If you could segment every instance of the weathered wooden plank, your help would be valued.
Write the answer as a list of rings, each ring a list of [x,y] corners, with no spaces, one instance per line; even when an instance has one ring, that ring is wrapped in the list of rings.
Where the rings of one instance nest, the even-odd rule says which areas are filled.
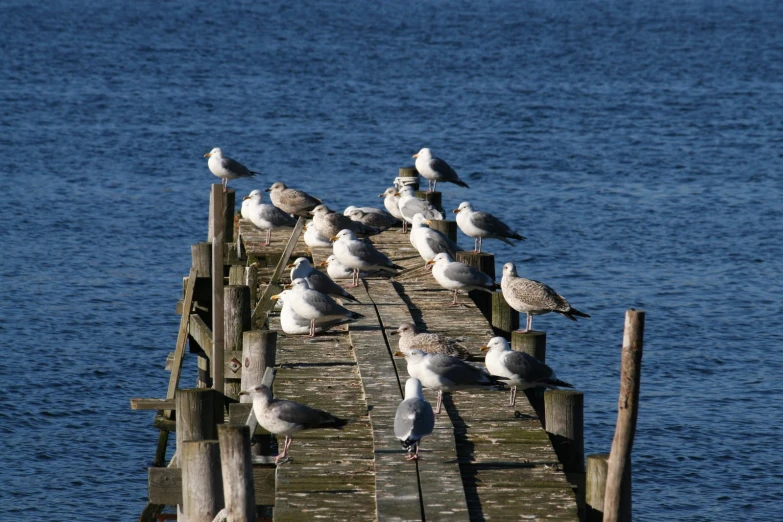
[[[203,350],[203,356],[209,359],[212,357],[212,350],[213,338],[211,330],[206,324],[201,317],[195,314],[191,314],[189,318],[189,334],[193,339]]]
[[[155,504],[170,505],[182,504],[182,469],[173,467],[171,468],[148,468],[148,490],[150,502]],[[253,465],[254,491],[257,505],[274,505],[274,492],[275,470],[272,465]]]
[[[175,399],[134,398],[133,398],[130,400],[131,410],[175,410]]]

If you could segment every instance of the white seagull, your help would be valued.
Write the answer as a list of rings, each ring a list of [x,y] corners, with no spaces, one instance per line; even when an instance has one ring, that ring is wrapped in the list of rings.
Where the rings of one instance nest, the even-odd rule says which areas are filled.
[[[475,211],[470,203],[466,201],[460,204],[458,208],[452,211],[457,214],[456,218],[457,224],[462,232],[475,240],[474,252],[480,253],[481,251],[483,238],[491,238],[498,239],[510,245],[515,245],[508,238],[519,240],[525,240],[526,238],[516,233],[507,225],[494,216],[486,212],[480,211]]]
[[[438,181],[446,182],[450,182],[463,187],[469,188],[468,184],[461,180],[455,171],[443,160],[432,155],[431,149],[427,148],[423,148],[417,153],[412,156],[416,159],[415,164],[416,169],[422,176],[428,180],[428,192],[433,192]]]
[[[266,240],[263,246],[269,246],[271,237],[272,230],[283,228],[293,228],[296,224],[296,219],[292,217],[273,205],[263,203],[263,193],[259,190],[253,190],[250,194],[243,199],[241,210],[242,216],[250,221],[254,226],[263,231],[266,231]]]
[[[251,171],[246,167],[240,163],[228,157],[224,157],[221,148],[215,147],[210,152],[205,154],[204,157],[208,157],[208,168],[213,174],[222,180],[223,192],[227,191],[228,180],[254,176],[257,172]]]
[[[490,276],[473,267],[461,262],[453,261],[447,253],[439,253],[431,260],[426,263],[434,265],[432,269],[432,273],[437,282],[444,288],[453,292],[453,300],[451,305],[457,305],[457,291],[468,292],[472,290],[480,290],[492,293],[498,286]]]
[[[431,405],[424,399],[421,382],[415,378],[409,378],[406,382],[404,399],[397,408],[394,423],[395,436],[401,441],[402,445],[407,451],[406,460],[418,460],[419,441],[424,437],[431,434],[434,428],[435,419]]]
[[[389,258],[379,251],[369,242],[358,240],[352,231],[344,229],[330,239],[334,242],[333,247],[334,255],[341,264],[354,270],[353,283],[350,287],[356,287],[359,283],[359,271],[382,270],[396,274],[398,270],[404,268],[393,263]]]

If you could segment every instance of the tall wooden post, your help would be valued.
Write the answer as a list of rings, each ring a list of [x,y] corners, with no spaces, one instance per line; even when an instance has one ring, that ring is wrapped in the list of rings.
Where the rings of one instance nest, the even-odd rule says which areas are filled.
[[[220,460],[220,448],[217,440],[202,440],[198,441],[187,441],[183,443],[181,454],[182,482],[182,507],[181,512],[187,522],[211,522],[224,505],[224,499]]]
[[[440,231],[445,235],[452,241],[457,242],[457,225],[456,221],[442,220],[431,220],[431,224],[429,226],[431,229]]]
[[[195,388],[197,389],[178,389],[175,395],[176,407],[176,442],[178,451],[184,441],[194,440],[217,439],[217,424],[223,423],[224,398],[221,394],[211,389]]]
[[[586,463],[585,498],[586,522],[602,522],[604,510],[604,497],[606,486],[606,478],[609,454],[592,454],[587,456]]]
[[[221,425],[218,429],[220,448],[220,457],[222,469],[223,488],[225,505],[227,509],[228,520],[238,522],[256,522],[254,486],[252,459],[250,449],[250,436],[249,427],[245,425]]]
[[[234,238],[234,222],[235,192],[232,188],[223,193],[221,184],[213,184],[213,187],[220,185],[219,196],[220,194],[221,208],[222,226],[224,242],[232,242]],[[215,230],[220,230],[215,228],[215,215],[213,211],[214,193],[214,188],[210,198],[210,206],[208,232],[207,236],[210,241],[215,234]]]
[[[645,312],[631,309],[626,312],[622,351],[620,392],[618,404],[618,418],[607,470],[606,489],[604,501],[604,520],[608,522],[631,521],[631,454],[637,420],[643,343]]]
[[[482,272],[488,275],[494,280],[495,278],[495,263],[493,254],[483,253],[476,253],[468,251],[459,251],[456,260],[479,269]],[[484,291],[475,290],[468,293],[469,295],[486,319],[491,322],[492,318],[492,294]]]
[[[277,332],[268,330],[253,330],[244,332],[243,337],[243,366],[241,382],[241,386],[242,390],[246,390],[255,386],[262,384],[263,379],[266,369],[275,365]],[[252,399],[247,395],[242,395],[239,402],[246,403],[251,403]]]
[[[511,332],[519,328],[519,313],[508,305],[501,291],[492,293],[492,319],[491,321],[493,329],[495,335],[504,337],[508,342],[511,338]]]
[[[511,331],[511,346],[513,350],[527,353],[542,362],[546,362],[546,333],[541,331],[534,331],[522,333]]]
[[[196,268],[198,277],[205,277],[207,278],[211,276],[211,264],[212,248],[210,242],[201,242],[191,246],[192,264],[192,268]]]
[[[241,389],[241,373],[242,365],[241,358],[231,354],[231,352],[241,352],[243,348],[243,333],[250,330],[251,319],[250,296],[249,287],[242,285],[229,285],[224,288],[224,301],[225,305],[224,320],[224,352],[229,360],[224,362],[227,367],[225,371],[225,395],[238,400]]]
[[[582,392],[574,390],[547,389],[544,395],[545,428],[549,435],[559,460],[563,464],[564,472],[584,472],[584,396]]]
[[[415,167],[416,166],[408,166],[406,167],[400,167],[399,170],[398,177],[403,179],[403,186],[412,186],[415,191],[419,190],[419,174]]]
[[[223,279],[224,275],[223,260],[223,249],[226,236],[223,193],[221,184],[213,184],[211,189],[210,212],[210,229],[214,235],[210,238],[212,242],[212,322],[213,346],[212,357],[213,387],[222,393],[224,389],[224,345],[224,304]]]

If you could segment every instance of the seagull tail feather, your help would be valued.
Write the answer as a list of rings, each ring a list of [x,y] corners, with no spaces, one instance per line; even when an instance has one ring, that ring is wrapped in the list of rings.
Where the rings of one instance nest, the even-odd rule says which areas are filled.
[[[577,321],[575,316],[579,317],[590,318],[591,316],[587,314],[570,307],[567,311],[557,311],[562,315],[568,318],[573,321]]]

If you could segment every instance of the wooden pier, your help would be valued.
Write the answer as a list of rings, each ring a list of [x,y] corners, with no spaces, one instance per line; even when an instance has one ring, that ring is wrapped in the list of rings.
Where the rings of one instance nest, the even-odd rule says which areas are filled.
[[[187,391],[179,374],[184,356],[199,357],[199,374],[189,385],[204,389],[215,385],[218,378],[226,379],[207,409],[213,409],[212,422],[256,427],[250,404],[235,400],[251,369],[250,355],[242,352],[242,332],[261,327],[278,332],[272,343],[274,396],[301,402],[352,421],[341,430],[315,430],[296,433],[290,453],[294,460],[275,466],[267,455],[275,455],[275,441],[259,427],[254,435],[252,483],[259,520],[291,521],[314,520],[471,520],[537,520],[578,521],[584,514],[584,479],[583,448],[576,448],[579,464],[565,471],[551,441],[559,439],[545,430],[535,408],[520,392],[515,408],[508,407],[508,392],[475,390],[444,394],[444,410],[437,418],[434,433],[422,442],[419,461],[405,461],[403,449],[393,433],[394,416],[408,378],[405,359],[393,357],[398,340],[388,335],[402,323],[412,321],[424,330],[460,339],[479,365],[484,363],[480,347],[499,332],[492,325],[470,297],[460,295],[460,306],[449,306],[450,294],[438,286],[409,241],[396,227],[372,238],[373,244],[406,270],[393,280],[383,277],[364,277],[361,285],[351,291],[361,304],[343,304],[364,315],[363,319],[312,338],[280,332],[279,317],[264,301],[287,281],[288,269],[276,280],[289,257],[308,256],[316,266],[331,254],[330,249],[309,249],[296,231],[273,232],[271,246],[263,246],[264,235],[246,220],[234,220],[219,205],[213,209],[226,222],[210,226],[210,238],[226,238],[220,249],[203,243],[193,247],[193,269],[184,282],[183,298],[176,308],[183,315],[177,349],[170,359],[171,376],[168,397],[159,400],[132,399],[132,408],[158,410],[155,425],[161,430],[155,467],[150,469],[149,503],[139,520],[155,520],[166,506],[178,505],[179,520],[210,520],[218,513],[184,514],[184,478],[180,434],[187,429],[193,439],[218,439],[209,429],[200,436],[180,423],[190,421],[179,402]],[[211,312],[216,303],[225,303],[225,316],[220,333],[220,355]],[[165,449],[169,430],[178,432],[177,456],[167,459]],[[223,257],[223,272],[217,280],[210,275],[222,265],[210,262],[215,252]],[[544,391],[538,389],[528,395],[541,413]],[[235,194],[229,190],[222,204],[233,211]],[[425,389],[425,396],[434,404],[435,392]],[[212,510],[224,506],[221,492]],[[222,359],[221,371],[216,372],[214,361]],[[193,355],[185,355],[185,338]]]

